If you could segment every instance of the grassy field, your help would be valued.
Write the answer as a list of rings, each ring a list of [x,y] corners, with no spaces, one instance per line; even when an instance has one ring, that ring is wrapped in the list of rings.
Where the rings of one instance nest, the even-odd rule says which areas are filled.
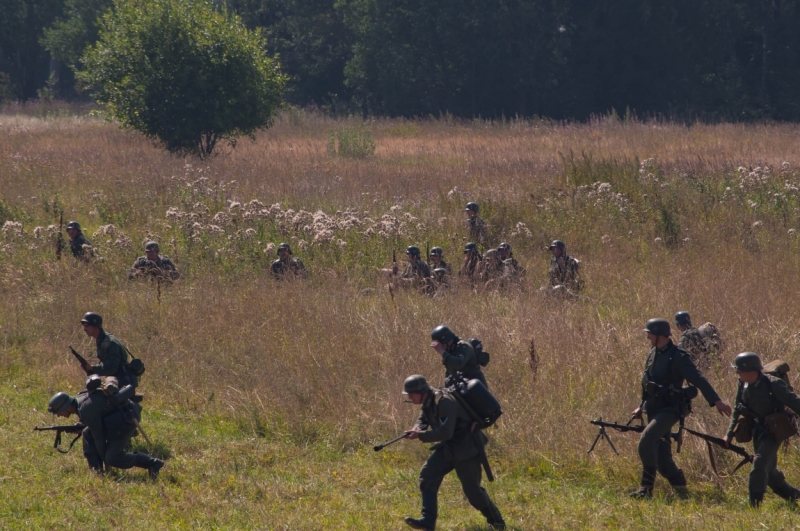
[[[798,510],[770,494],[760,512],[747,509],[747,469],[725,479],[714,477],[700,442],[689,439],[677,461],[689,476],[690,500],[676,500],[661,478],[652,504],[628,501],[640,473],[634,436],[610,433],[622,456],[601,445],[591,456],[585,453],[595,434],[589,418],[625,421],[638,402],[640,377],[648,344],[641,330],[646,319],[689,310],[697,324],[712,321],[722,330],[728,349],[707,374],[724,399],[732,402],[737,380],[728,365],[737,352],[753,349],[766,360],[781,358],[800,370],[800,318],[796,306],[800,268],[800,126],[625,123],[611,117],[584,125],[541,122],[347,121],[289,111],[269,130],[208,162],[170,157],[138,136],[87,115],[58,107],[0,113],[0,444],[0,527],[11,529],[84,528],[374,530],[405,529],[401,517],[419,513],[416,475],[427,454],[422,444],[406,440],[376,455],[371,447],[410,427],[418,411],[400,395],[404,377],[419,372],[440,385],[444,371],[428,340],[431,328],[445,322],[463,337],[479,336],[493,358],[485,373],[506,412],[491,434],[489,455],[498,480],[487,487],[512,529],[785,529],[798,527]],[[32,433],[32,426],[55,423],[45,406],[55,391],[78,392],[84,379],[67,346],[89,355],[93,349],[77,321],[88,310],[103,314],[107,328],[145,361],[143,425],[167,464],[158,483],[147,482],[142,471],[117,471],[102,479],[89,474],[79,448],[65,457],[54,452],[50,435]],[[490,227],[490,245],[509,240],[527,273],[524,285],[500,293],[458,286],[441,299],[387,290],[378,271],[409,244],[442,246],[446,259],[458,261],[465,242],[463,206],[477,200]],[[557,237],[584,263],[585,297],[579,301],[560,301],[538,291],[546,280],[549,242]],[[183,272],[183,279],[170,287],[127,280],[126,271],[152,237]],[[80,221],[100,258],[88,265],[54,257],[53,230],[63,209],[64,219]],[[467,505],[454,475],[442,487],[439,530],[482,530],[482,516]],[[288,240],[312,272],[307,282],[275,283],[268,276],[275,245]],[[375,155],[362,159],[332,156],[326,148],[331,131],[364,127],[376,142]],[[698,400],[687,425],[722,435],[727,422]],[[796,440],[779,458],[790,482],[800,485],[800,455]],[[720,455],[729,470],[735,461]]]

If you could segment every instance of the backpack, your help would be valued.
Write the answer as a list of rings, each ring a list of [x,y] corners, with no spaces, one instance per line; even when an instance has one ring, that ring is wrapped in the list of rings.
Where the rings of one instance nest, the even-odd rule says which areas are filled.
[[[483,367],[487,366],[490,360],[490,354],[483,350],[483,346],[481,341],[477,338],[471,338],[466,341],[472,346],[476,353],[476,358],[479,365]]]
[[[790,367],[788,363],[782,360],[778,359],[764,365],[762,372],[769,375],[779,378],[785,381],[790,390],[793,390],[788,374]]]
[[[452,380],[452,385],[441,390],[453,397],[467,412],[473,421],[477,423],[479,429],[484,429],[494,425],[503,412],[498,401],[484,385],[481,381],[476,379],[468,380],[458,372]]]
[[[721,337],[718,328],[713,324],[708,322],[698,327],[698,331],[705,337],[708,342],[709,346],[715,350],[717,354],[721,353],[725,348],[725,344]]]

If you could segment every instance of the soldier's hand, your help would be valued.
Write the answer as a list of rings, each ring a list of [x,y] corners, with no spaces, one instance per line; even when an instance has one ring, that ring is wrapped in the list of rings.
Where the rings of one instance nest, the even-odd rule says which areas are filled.
[[[86,361],[82,361],[84,362],[81,362],[81,368],[85,371],[87,375],[91,374],[92,370],[92,367]]]
[[[418,439],[420,433],[422,433],[422,430],[418,428],[414,428],[405,432],[408,436],[409,439],[412,440]]]
[[[437,341],[432,341],[431,345],[430,345],[436,352],[440,354],[440,355],[445,353],[445,349],[443,345]]]
[[[632,418],[635,419],[641,419],[642,417],[642,410],[641,406],[638,406],[632,413]]]
[[[732,413],[732,408],[726,403],[720,399],[714,405],[720,414],[725,416],[730,417]]]
[[[724,442],[726,448],[728,448],[730,444],[731,437],[730,436],[726,434],[723,438],[723,442]]]

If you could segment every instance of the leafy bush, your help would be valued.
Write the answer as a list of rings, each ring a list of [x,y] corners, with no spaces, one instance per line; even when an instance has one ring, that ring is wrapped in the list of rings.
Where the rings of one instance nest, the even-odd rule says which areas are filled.
[[[330,130],[327,148],[330,155],[336,156],[356,158],[365,158],[373,155],[375,151],[376,146],[369,131],[362,127],[350,127],[344,126],[338,130]]]
[[[281,104],[285,81],[277,62],[265,55],[265,40],[260,32],[246,29],[238,16],[216,8],[210,0],[118,0],[114,9],[102,18],[99,41],[87,50],[83,58],[85,69],[77,74],[79,78],[94,87],[96,100],[105,106],[110,117],[156,141],[172,153],[209,156],[219,140],[224,140],[235,146],[235,137],[242,135],[252,136],[256,130],[270,126],[275,113]]]

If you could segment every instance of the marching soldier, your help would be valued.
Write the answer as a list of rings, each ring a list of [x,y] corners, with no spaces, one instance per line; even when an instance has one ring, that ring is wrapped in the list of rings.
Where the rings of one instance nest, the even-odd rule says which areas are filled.
[[[135,261],[128,274],[129,280],[146,277],[157,278],[169,281],[173,281],[178,279],[180,275],[175,265],[169,257],[159,254],[160,248],[157,242],[151,241],[146,243],[145,248],[145,256],[140,257]]]
[[[67,225],[66,230],[69,237],[69,243],[70,249],[74,257],[85,261],[93,257],[94,253],[91,243],[83,233],[80,224],[76,221],[70,221]]]
[[[554,240],[549,247],[552,256],[549,267],[549,276],[550,286],[555,289],[562,287],[572,293],[576,293],[582,288],[583,282],[580,277],[579,271],[580,263],[577,259],[566,254],[566,247],[564,242],[560,240]]]
[[[164,466],[164,462],[141,452],[130,453],[125,450],[130,447],[130,440],[136,433],[136,424],[141,418],[141,407],[128,399],[133,396],[133,389],[130,385],[109,398],[94,385],[94,391],[84,390],[74,397],[62,392],[55,394],[49,402],[48,411],[60,417],[68,418],[75,413],[86,427],[82,432],[83,452],[89,466],[94,472],[103,473],[103,466],[125,469],[137,467],[146,469],[151,479],[157,479],[160,469]]]
[[[641,418],[643,413],[647,415],[647,425],[641,436],[638,446],[638,452],[643,466],[643,470],[640,488],[630,495],[637,499],[651,499],[657,471],[666,478],[680,497],[688,496],[685,475],[672,458],[670,434],[673,426],[685,417],[687,397],[683,388],[684,379],[698,389],[710,405],[714,406],[721,415],[731,416],[731,407],[720,398],[711,385],[697,368],[687,352],[672,342],[669,322],[663,319],[650,319],[644,330],[652,347],[648,354],[642,379],[642,403],[633,413],[634,418]]]
[[[491,527],[496,530],[505,530],[506,526],[501,514],[481,485],[482,468],[482,458],[487,438],[482,431],[473,429],[473,420],[457,400],[445,392],[437,394],[422,375],[412,375],[405,380],[403,392],[413,404],[422,406],[421,414],[412,429],[405,432],[411,440],[418,439],[425,443],[435,443],[432,447],[433,452],[423,466],[419,476],[419,484],[422,500],[422,518],[405,517],[404,522],[413,529],[434,531],[438,514],[438,491],[445,476],[455,470],[462,485],[462,489],[470,504],[482,513]]]
[[[285,279],[289,274],[291,278],[307,278],[307,271],[305,265],[299,258],[292,257],[292,251],[290,245],[286,243],[281,243],[278,247],[277,251],[279,258],[271,263],[271,269],[273,276],[276,280]]]
[[[129,385],[138,386],[138,379],[129,366],[127,350],[116,337],[106,332],[103,328],[103,321],[102,316],[94,312],[87,312],[81,320],[84,332],[90,337],[96,340],[96,355],[100,363],[91,365],[87,362],[81,366],[87,374],[94,374],[102,376],[112,376],[117,379],[119,388]]]
[[[690,313],[683,311],[678,311],[675,316],[674,323],[681,333],[678,345],[689,353],[696,365],[702,370],[707,370],[710,366],[710,361],[709,356],[710,346],[708,341],[698,329],[692,325]]]
[[[470,343],[461,339],[446,326],[440,325],[431,332],[431,346],[442,358],[442,362],[446,369],[445,376],[446,380],[460,371],[468,379],[478,379],[488,388],[485,376],[478,361],[477,354]]]
[[[465,221],[465,226],[467,230],[470,241],[484,243],[487,237],[488,227],[485,221],[479,217],[479,205],[474,202],[468,202],[465,208],[465,212],[467,213],[467,218]]]
[[[749,502],[752,507],[758,507],[762,502],[767,486],[776,494],[787,501],[796,502],[800,497],[800,490],[788,484],[782,471],[777,467],[778,451],[782,442],[797,432],[785,411],[787,407],[800,415],[800,398],[792,390],[783,379],[763,373],[762,359],[756,354],[749,351],[737,355],[731,367],[735,368],[740,381],[736,397],[736,406],[724,441],[729,444],[735,433],[737,440],[744,442],[753,441],[755,457],[752,470],[749,476]]]

